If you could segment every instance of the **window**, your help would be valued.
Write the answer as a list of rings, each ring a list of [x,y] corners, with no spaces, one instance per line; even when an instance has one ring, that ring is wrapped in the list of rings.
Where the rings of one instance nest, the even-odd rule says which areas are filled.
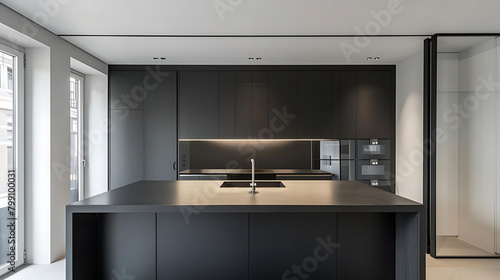
[[[83,199],[84,195],[83,191],[84,187],[83,181],[84,175],[83,138],[83,83],[84,79],[83,75],[72,73],[70,79],[70,143],[71,147],[70,162],[70,182],[71,202],[74,202]]]
[[[24,90],[23,86],[24,70],[22,63],[23,53],[0,44],[0,275],[24,263],[24,218],[23,214],[24,204],[24,136],[23,130],[24,118],[23,104]],[[13,227],[9,228],[10,224],[14,223]]]

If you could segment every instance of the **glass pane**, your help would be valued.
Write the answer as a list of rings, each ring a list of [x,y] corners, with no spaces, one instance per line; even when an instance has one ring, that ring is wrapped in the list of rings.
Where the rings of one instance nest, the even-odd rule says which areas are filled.
[[[436,200],[436,251],[438,256],[496,256],[500,248],[496,245],[500,240],[500,231],[496,225],[497,209],[500,205],[495,195],[500,189],[497,179],[498,168],[500,161],[498,150],[498,123],[497,119],[498,101],[497,66],[500,62],[497,56],[497,39],[492,37],[441,37],[438,41],[437,141]]]
[[[70,143],[71,147],[70,160],[70,188],[71,202],[79,201],[80,190],[82,179],[82,169],[81,165],[82,163],[81,136],[80,125],[81,111],[80,104],[82,81],[79,79],[72,76],[70,79]]]
[[[13,90],[13,71],[11,67],[7,67],[7,85],[8,85],[7,89],[11,91]]]
[[[15,194],[16,192],[15,185],[9,185],[9,174],[15,174],[14,167],[14,143],[13,139],[14,131],[13,115],[14,101],[13,90],[14,86],[13,65],[13,56],[0,52],[0,142],[0,230],[0,266],[6,265],[9,251],[8,245],[9,237],[9,231],[7,225],[12,219],[17,217],[17,212],[9,212],[9,197],[16,198]],[[9,189],[9,186],[14,187]],[[16,205],[10,205],[14,206],[14,210]]]

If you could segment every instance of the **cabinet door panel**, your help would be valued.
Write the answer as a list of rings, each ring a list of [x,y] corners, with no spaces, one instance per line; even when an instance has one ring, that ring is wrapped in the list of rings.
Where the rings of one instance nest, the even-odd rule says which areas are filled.
[[[248,213],[201,213],[197,215],[185,216],[178,213],[157,213],[157,279],[227,279],[244,280],[248,279]]]
[[[268,122],[268,71],[259,71],[257,72],[252,72],[252,100],[251,104],[252,112],[252,136],[256,138],[265,139],[269,138],[269,134],[266,132],[269,125]]]
[[[340,92],[339,99],[340,109],[339,107],[340,115],[340,137],[344,139],[356,139],[356,132],[357,96],[356,75],[356,71],[342,71],[340,74]]]
[[[155,263],[156,259],[155,228],[155,213],[106,213],[104,214],[98,214],[97,222],[101,229],[97,231],[101,239],[97,241],[101,244],[102,251],[97,257],[102,260],[97,261],[101,269],[101,276],[94,279],[109,279],[122,278],[119,275],[125,272],[129,275],[135,277],[128,277],[124,276],[124,278],[141,279],[156,279]],[[141,261],[136,260],[139,255]]]
[[[176,171],[172,168],[177,159],[176,147],[177,137],[177,105],[176,101],[177,97],[176,86],[176,72],[170,71],[157,86],[148,91],[148,95],[144,102],[144,179],[149,180],[176,180]]]
[[[269,74],[269,100],[268,111],[269,127],[274,134],[275,138],[280,139],[292,139],[297,138],[298,134],[298,72],[294,71],[271,71]]]
[[[337,213],[250,213],[250,279],[268,280],[277,279],[338,279],[338,248],[342,249],[342,244],[338,247],[337,239]],[[320,244],[335,244],[327,248]],[[297,270],[292,267],[302,267]]]
[[[391,97],[391,71],[358,71],[357,76],[357,81],[358,85],[357,92],[357,137],[361,139],[379,138],[386,139],[391,138],[391,116],[392,112]]]
[[[395,279],[395,218],[394,213],[339,213],[338,218],[338,242],[340,245],[338,253],[339,263],[339,279],[362,279],[385,280]]]
[[[236,73],[233,71],[223,71],[219,73],[219,139],[230,139],[235,137],[236,122],[235,121],[236,107],[235,109],[236,101],[235,97],[236,91]]]
[[[109,76],[110,105],[110,109],[143,109],[143,101],[147,95],[146,91],[143,85],[145,72],[143,71],[110,71]]]
[[[252,124],[252,109],[251,105],[252,101],[252,73],[250,72],[236,71],[236,80],[235,111],[235,124],[236,122],[235,134],[236,138],[242,139],[246,139],[251,136]]]
[[[115,189],[134,182],[139,181],[144,179],[144,152],[143,123],[144,117],[143,110],[111,110],[110,115],[110,120],[112,131],[110,138],[110,189]]]
[[[179,87],[179,137],[182,139],[206,139],[204,138],[214,139],[218,138],[218,72],[212,71],[185,71],[180,72]]]
[[[304,71],[298,73],[299,77],[298,85],[299,91],[299,138],[308,139],[331,138],[332,134],[332,79],[331,72],[323,71]]]
[[[340,136],[340,120],[341,122],[340,115],[341,117],[340,110],[340,72],[338,71],[334,71],[331,73],[332,77],[332,129],[332,133],[331,137],[334,138],[339,138]]]

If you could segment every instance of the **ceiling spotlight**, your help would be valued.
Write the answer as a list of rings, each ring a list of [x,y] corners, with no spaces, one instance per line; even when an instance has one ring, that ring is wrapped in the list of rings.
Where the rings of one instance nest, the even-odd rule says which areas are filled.
[[[380,60],[380,57],[375,57],[372,59],[376,60]]]
[[[158,60],[160,58],[156,57],[153,57],[154,60]]]
[[[254,58],[252,57],[247,58],[250,60],[254,60]]]
[[[374,58],[372,57],[367,57],[367,60],[372,60]]]
[[[262,58],[261,57],[257,57],[256,60],[262,60]]]
[[[166,60],[166,58],[165,57],[161,57],[161,60]]]

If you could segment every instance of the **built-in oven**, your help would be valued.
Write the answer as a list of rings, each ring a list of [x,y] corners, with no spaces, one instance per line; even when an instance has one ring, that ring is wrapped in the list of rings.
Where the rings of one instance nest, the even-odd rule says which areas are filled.
[[[357,140],[357,159],[391,159],[391,145],[390,140],[368,139],[370,140]]]
[[[391,180],[391,174],[390,170],[391,170],[390,160],[385,160],[372,159],[368,160],[356,160],[356,179],[361,181],[370,180]]]

